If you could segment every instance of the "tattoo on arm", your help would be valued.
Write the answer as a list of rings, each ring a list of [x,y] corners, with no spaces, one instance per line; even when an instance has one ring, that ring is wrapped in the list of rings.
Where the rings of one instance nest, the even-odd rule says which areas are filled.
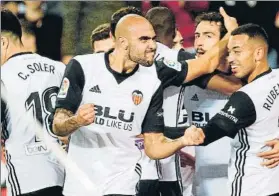
[[[70,111],[68,110],[59,108],[59,109],[56,110],[54,117],[53,126],[53,133],[59,136],[67,136],[69,135],[79,128],[80,126],[75,115]]]

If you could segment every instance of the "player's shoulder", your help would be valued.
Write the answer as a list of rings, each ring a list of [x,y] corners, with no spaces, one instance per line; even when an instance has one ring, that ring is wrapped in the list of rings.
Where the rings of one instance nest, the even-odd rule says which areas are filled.
[[[106,53],[92,53],[90,54],[78,55],[72,58],[74,59],[81,63],[82,62],[89,62],[93,60],[102,61],[104,60],[104,54]],[[92,64],[97,62],[91,62]]]
[[[64,72],[66,67],[65,64],[60,61],[54,60],[44,56],[42,56],[38,54],[34,53],[33,56],[34,54],[34,59],[32,59],[32,61],[36,61],[41,63],[50,65],[54,67],[56,71],[54,73],[61,75],[62,73],[62,76]]]
[[[158,59],[164,58],[172,61],[176,61],[178,60],[178,56],[179,50],[173,49],[170,48],[165,45],[158,42],[157,43],[157,47],[156,54],[155,58]]]
[[[92,53],[90,54],[78,55],[72,58],[75,60],[79,63],[82,68],[83,69],[87,69],[92,68],[97,69],[101,67],[103,67],[99,65],[105,63],[105,57],[104,59],[105,53]]]
[[[54,60],[44,56],[37,55],[41,57],[39,58],[41,58],[43,62],[47,62],[52,65],[59,68],[64,69],[65,69],[65,64],[60,61]]]
[[[237,91],[241,91],[246,93],[251,97],[252,97],[263,94],[263,93],[271,91],[269,87],[273,88],[274,84],[279,82],[279,70],[271,70],[270,68],[270,70],[260,75],[250,83],[249,83],[245,85]]]

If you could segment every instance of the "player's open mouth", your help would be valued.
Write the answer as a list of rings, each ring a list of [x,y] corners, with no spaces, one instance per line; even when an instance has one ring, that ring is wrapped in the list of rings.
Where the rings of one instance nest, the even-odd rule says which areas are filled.
[[[231,66],[231,69],[232,73],[236,73],[238,66]]]

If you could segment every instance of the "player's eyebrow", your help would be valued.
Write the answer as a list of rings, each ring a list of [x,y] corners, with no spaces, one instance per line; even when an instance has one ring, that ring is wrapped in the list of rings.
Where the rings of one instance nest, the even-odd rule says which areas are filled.
[[[207,35],[211,34],[212,35],[216,35],[212,32],[206,32],[198,33],[200,32],[196,32],[193,34],[198,35],[202,34]]]
[[[106,51],[96,51],[98,52],[94,52],[97,53],[102,53]]]
[[[240,46],[234,46],[233,48],[229,49],[228,48],[228,52],[230,52],[234,50],[240,49]]]
[[[203,32],[203,34],[207,35],[211,34],[212,35],[216,35],[212,32]]]
[[[149,39],[155,40],[156,38],[156,36],[151,37],[149,36],[142,36],[138,39],[141,40],[151,40]]]

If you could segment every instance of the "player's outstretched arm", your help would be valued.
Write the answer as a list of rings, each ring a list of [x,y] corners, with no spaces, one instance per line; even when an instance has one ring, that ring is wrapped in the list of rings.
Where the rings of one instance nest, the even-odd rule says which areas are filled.
[[[208,51],[203,55],[200,58],[191,60],[187,60],[188,66],[188,72],[184,82],[188,82],[200,76],[208,73],[212,73],[218,66],[221,62],[222,57],[226,54],[227,44],[231,33],[234,29],[238,27],[238,25],[236,19],[227,15],[223,8],[220,8],[220,12],[224,19],[225,26],[228,32],[227,33],[212,49]]]
[[[186,146],[194,145],[198,145],[202,143],[203,143],[204,137],[203,132],[201,131],[197,131],[197,128],[194,126],[192,126],[185,130],[184,136],[181,137],[175,140],[170,140],[166,138],[163,134],[164,133],[151,133],[153,132],[145,133],[143,134],[144,138],[144,142],[145,150],[146,154],[152,159],[162,159],[168,157],[172,155],[177,151]]]
[[[242,87],[243,85],[242,81],[233,77],[220,74],[216,74],[218,75],[214,75],[209,81],[207,85],[207,89],[213,90],[229,96],[231,95]]]
[[[57,135],[58,136],[68,136],[80,127],[88,125],[94,122],[95,116],[94,109],[94,105],[92,104],[83,104],[85,105],[81,105],[75,115],[69,110],[64,109],[60,108],[56,109],[55,115],[54,117],[53,124],[52,129],[53,127],[53,133]]]

